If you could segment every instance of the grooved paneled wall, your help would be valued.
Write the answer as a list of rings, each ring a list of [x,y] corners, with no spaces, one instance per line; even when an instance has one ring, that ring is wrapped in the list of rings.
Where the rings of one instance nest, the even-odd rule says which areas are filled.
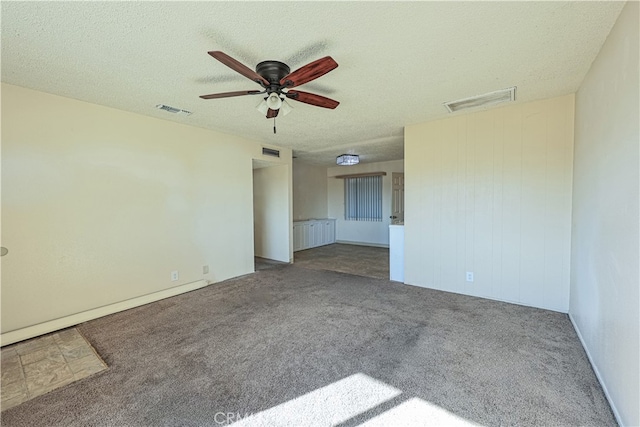
[[[463,115],[405,128],[405,283],[566,312],[569,304],[569,286],[574,95],[561,97]],[[466,282],[466,272],[474,272],[474,282]]]

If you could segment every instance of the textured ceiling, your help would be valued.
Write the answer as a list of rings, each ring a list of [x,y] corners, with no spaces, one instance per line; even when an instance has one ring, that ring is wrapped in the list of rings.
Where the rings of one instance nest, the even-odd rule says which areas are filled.
[[[11,2],[2,1],[2,81],[55,94],[244,137],[261,142],[293,148],[296,156],[304,162],[330,166],[342,152],[359,153],[363,162],[403,159],[403,126],[418,123],[449,115],[441,103],[517,85],[517,103],[575,92],[624,5],[620,2]],[[258,85],[236,73],[206,54],[211,50],[221,50],[252,68],[261,60],[274,59],[287,63],[293,70],[327,54],[338,62],[339,68],[299,89],[334,98],[342,103],[333,111],[289,100],[294,109],[288,116],[277,119],[277,135],[273,134],[273,121],[265,119],[255,108],[261,98],[253,96],[208,100],[199,99],[199,95],[219,92],[260,89]],[[194,112],[190,117],[176,116],[154,108],[159,102]]]

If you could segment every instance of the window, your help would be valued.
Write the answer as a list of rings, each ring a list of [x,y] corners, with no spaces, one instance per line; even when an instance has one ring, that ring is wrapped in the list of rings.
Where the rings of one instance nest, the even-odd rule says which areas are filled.
[[[344,178],[345,192],[345,220],[360,221],[382,221],[382,176],[367,176],[363,177]]]

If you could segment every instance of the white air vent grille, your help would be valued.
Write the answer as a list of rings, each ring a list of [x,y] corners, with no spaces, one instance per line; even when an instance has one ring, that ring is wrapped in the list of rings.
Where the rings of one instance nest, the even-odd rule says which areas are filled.
[[[172,113],[180,115],[187,115],[187,116],[192,114],[192,112],[185,110],[177,108],[162,104],[158,104],[157,106],[156,104],[156,108]]]
[[[466,109],[470,109],[493,105],[504,102],[514,101],[515,98],[516,86],[476,96],[448,102],[444,103],[449,112],[454,112]]]

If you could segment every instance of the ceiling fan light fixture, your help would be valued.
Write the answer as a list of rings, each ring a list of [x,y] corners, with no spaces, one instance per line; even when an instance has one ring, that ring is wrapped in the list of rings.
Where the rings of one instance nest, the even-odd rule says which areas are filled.
[[[256,107],[256,109],[264,115],[266,115],[268,111],[269,107],[268,108],[266,100],[262,100]]]
[[[277,110],[281,108],[283,101],[280,97],[276,92],[272,92],[268,97],[266,101],[267,107],[272,110]]]
[[[355,165],[359,163],[359,155],[355,154],[343,154],[339,156],[337,156],[336,161],[337,165],[345,165],[343,166]]]
[[[286,115],[292,111],[293,107],[285,100],[282,101],[282,106],[280,107],[280,111],[283,116]]]

